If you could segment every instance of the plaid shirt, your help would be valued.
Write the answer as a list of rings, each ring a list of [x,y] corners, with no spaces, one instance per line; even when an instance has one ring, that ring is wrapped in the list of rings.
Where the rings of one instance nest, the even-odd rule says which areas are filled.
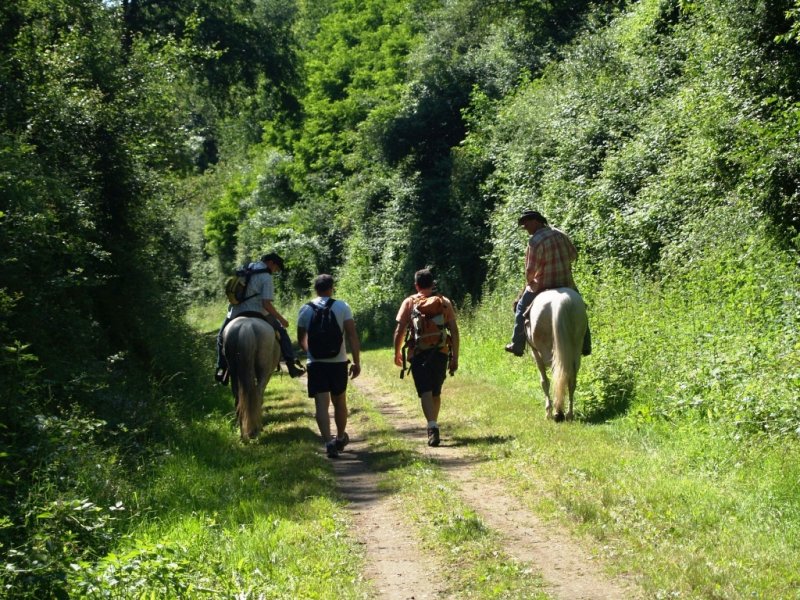
[[[562,287],[576,289],[572,274],[571,263],[577,259],[577,252],[569,237],[558,229],[544,226],[531,235],[526,251],[525,261],[527,286],[530,290],[537,293],[547,289]]]

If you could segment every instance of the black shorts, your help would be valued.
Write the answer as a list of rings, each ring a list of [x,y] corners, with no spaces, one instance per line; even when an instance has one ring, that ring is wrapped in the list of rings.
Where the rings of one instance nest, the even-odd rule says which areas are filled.
[[[333,396],[338,396],[346,391],[348,380],[348,362],[336,362],[332,363],[324,362],[315,362],[307,363],[308,397],[314,397],[319,393],[330,392]]]
[[[443,383],[446,377],[446,372],[448,364],[448,355],[438,350],[429,350],[414,356],[411,360],[411,370],[417,392],[420,397],[426,392],[432,392],[432,396],[440,396]]]

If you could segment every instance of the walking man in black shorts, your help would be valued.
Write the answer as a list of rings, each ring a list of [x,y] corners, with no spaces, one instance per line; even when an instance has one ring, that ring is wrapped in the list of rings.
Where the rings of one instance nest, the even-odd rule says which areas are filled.
[[[314,287],[318,297],[301,308],[298,317],[297,331],[300,345],[307,353],[308,396],[316,400],[316,420],[329,458],[336,458],[350,440],[346,430],[348,411],[346,401],[348,374],[353,379],[360,374],[360,344],[351,308],[346,302],[333,298],[334,282],[332,275],[322,274],[314,280]],[[334,419],[337,431],[336,438],[331,435],[329,408],[331,401],[334,407]],[[348,359],[347,347],[352,355],[352,365]]]
[[[440,432],[438,418],[441,405],[441,390],[448,370],[452,376],[458,368],[459,344],[459,333],[451,300],[434,291],[435,283],[433,275],[428,268],[415,272],[415,285],[417,293],[405,298],[396,316],[397,326],[394,334],[395,364],[405,370],[405,359],[410,360],[410,368],[427,423],[428,446],[440,445]]]

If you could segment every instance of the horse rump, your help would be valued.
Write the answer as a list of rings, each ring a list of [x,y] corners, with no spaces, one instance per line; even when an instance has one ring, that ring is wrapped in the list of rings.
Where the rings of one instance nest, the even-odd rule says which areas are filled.
[[[262,425],[262,411],[264,391],[280,357],[274,329],[261,318],[240,317],[230,321],[223,334],[223,348],[229,368],[232,389],[241,436],[245,440],[256,437],[260,432]]]
[[[530,315],[528,338],[540,372],[542,388],[546,398],[546,416],[560,422],[573,417],[573,404],[578,372],[580,365],[583,339],[587,325],[586,309],[582,298],[576,291],[568,288],[559,288],[540,293],[534,300]],[[552,397],[547,374],[547,366],[550,366],[552,381]],[[569,400],[569,407],[565,414],[564,405],[567,396]]]

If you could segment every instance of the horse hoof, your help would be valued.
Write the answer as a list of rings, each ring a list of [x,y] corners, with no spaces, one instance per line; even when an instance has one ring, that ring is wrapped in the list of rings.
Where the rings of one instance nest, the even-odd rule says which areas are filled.
[[[565,414],[561,412],[557,412],[554,417],[554,421],[558,423],[563,422],[565,419]]]

